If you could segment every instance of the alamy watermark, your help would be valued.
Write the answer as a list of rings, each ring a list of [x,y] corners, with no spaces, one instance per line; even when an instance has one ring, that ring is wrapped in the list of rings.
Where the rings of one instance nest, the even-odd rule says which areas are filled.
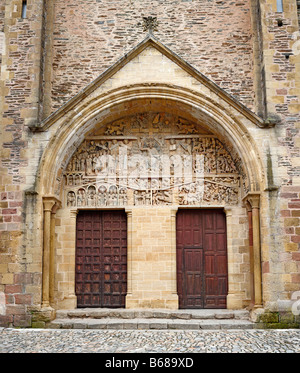
[[[115,156],[104,154],[98,157],[95,157],[88,162],[87,171],[88,175],[96,175],[97,184],[102,185],[103,181],[107,181],[111,185],[116,185],[118,179],[121,187],[139,190],[144,190],[149,188],[148,182],[150,178],[150,189],[159,190],[166,190],[174,187],[187,186],[192,185],[195,181],[203,187],[203,183],[198,183],[204,180],[204,155],[197,154],[193,156],[191,155],[170,155],[151,154],[151,148],[148,149],[150,154],[135,154],[128,157],[127,149],[125,146],[119,149],[119,154]],[[172,185],[170,180],[173,179]]]

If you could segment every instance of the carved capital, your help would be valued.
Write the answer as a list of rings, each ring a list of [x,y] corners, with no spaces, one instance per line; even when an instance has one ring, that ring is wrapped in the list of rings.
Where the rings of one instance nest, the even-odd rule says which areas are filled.
[[[43,198],[43,202],[44,212],[48,211],[52,212],[52,211],[55,207],[55,211],[56,213],[57,209],[61,207],[61,202],[54,196],[44,196]]]
[[[131,218],[132,216],[132,209],[130,208],[125,208],[125,212],[127,215],[127,216]]]
[[[226,215],[226,217],[228,217],[232,216],[232,208],[230,207],[226,207],[225,206],[224,211]]]
[[[74,219],[76,219],[78,212],[78,210],[76,209],[72,210],[70,210],[70,217]]]
[[[244,200],[244,205],[247,211],[247,212],[251,212],[252,210],[252,208],[250,202],[248,200]]]
[[[53,214],[55,215],[58,209],[59,210],[62,206],[61,202],[57,200],[55,203],[55,204],[52,209],[52,214]]]
[[[250,211],[250,209],[259,209],[260,207],[260,193],[250,193],[243,199],[246,209],[247,207],[247,211]]]
[[[171,216],[172,218],[176,218],[176,215],[178,211],[178,208],[171,208]]]

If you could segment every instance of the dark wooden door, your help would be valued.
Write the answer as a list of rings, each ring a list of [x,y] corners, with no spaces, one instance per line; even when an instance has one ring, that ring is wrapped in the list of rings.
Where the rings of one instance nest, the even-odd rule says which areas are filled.
[[[220,210],[194,210],[180,210],[177,214],[177,225],[176,229],[177,241],[177,284],[180,308],[226,308],[227,284],[228,280],[227,269],[227,252],[226,223],[225,214]]]
[[[125,212],[121,211],[80,211],[77,218],[76,253],[76,285],[77,307],[105,307],[112,308],[125,307],[125,298],[127,290],[127,221]]]

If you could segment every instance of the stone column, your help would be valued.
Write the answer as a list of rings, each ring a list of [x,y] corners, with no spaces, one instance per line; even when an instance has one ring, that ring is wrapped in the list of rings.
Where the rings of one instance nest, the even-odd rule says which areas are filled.
[[[131,296],[132,298],[132,209],[124,209],[127,214],[127,287],[126,304]]]
[[[52,209],[51,213],[50,234],[50,257],[49,278],[50,276],[49,283],[49,295],[50,305],[53,305],[54,301],[54,297],[55,265],[55,224],[56,214],[57,210],[61,207],[60,203],[56,202]]]
[[[260,214],[259,210],[260,202],[260,195],[256,193],[252,193],[247,196],[245,200],[249,203],[252,209],[252,219],[253,241],[253,273],[254,285],[253,283],[254,289],[254,304],[256,308],[262,307],[262,285],[261,280],[262,282],[261,267],[261,256],[260,233]]]
[[[254,270],[253,251],[253,233],[252,214],[252,208],[249,202],[245,200],[245,206],[247,210],[248,219],[249,231],[248,236],[249,234],[249,252],[250,272],[250,287],[251,299],[251,303],[253,306],[255,302],[254,297]]]
[[[176,216],[178,209],[179,208],[172,208],[171,211],[171,246],[173,263],[172,264],[172,290],[171,290],[173,295],[178,297],[177,288],[177,263],[176,256],[177,258],[176,235]]]
[[[243,300],[244,294],[241,292],[240,285],[238,282],[238,278],[240,274],[237,269],[235,255],[237,248],[234,244],[235,235],[234,226],[234,209],[231,207],[225,207],[224,209],[226,216],[227,245],[228,274],[228,286],[227,305],[227,309],[241,309],[243,306]]]
[[[42,272],[43,270],[42,277],[42,308],[49,308],[50,306],[50,275],[50,258],[51,236],[51,215],[52,209],[55,204],[56,200],[54,197],[44,197],[43,200],[44,215],[43,234],[43,259]]]
[[[253,252],[254,274],[254,287],[255,307],[262,307],[262,289],[261,278],[262,280],[261,271],[261,258],[260,235],[260,224],[259,203],[259,197],[252,200],[252,214],[253,236]]]
[[[77,209],[75,210],[71,210],[70,213],[70,225],[73,229],[70,229],[70,237],[72,237],[72,242],[73,242],[72,246],[74,249],[73,253],[74,252],[73,256],[70,255],[70,262],[69,264],[70,266],[68,278],[69,286],[68,294],[64,299],[64,308],[67,309],[75,309],[77,306],[77,298],[75,290],[75,283],[76,261],[76,224],[78,211]]]
[[[229,309],[234,309],[239,308],[236,304],[236,296],[235,291],[232,287],[233,281],[231,278],[233,273],[232,269],[234,261],[234,257],[232,247],[232,209],[230,208],[225,208],[224,210],[226,215],[227,239],[227,250],[228,272],[228,284],[227,307]]]

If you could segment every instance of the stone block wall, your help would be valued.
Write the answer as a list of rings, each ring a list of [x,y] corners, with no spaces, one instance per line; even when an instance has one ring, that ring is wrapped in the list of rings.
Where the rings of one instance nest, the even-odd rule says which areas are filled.
[[[244,208],[236,207],[226,210],[227,229],[228,261],[228,270],[229,272],[228,283],[230,291],[228,296],[227,303],[236,308],[249,306],[250,302],[253,297],[251,284],[253,279],[251,277],[251,264],[249,248],[249,229],[247,213]]]
[[[2,1],[0,4],[0,66],[1,64],[2,59],[2,55],[4,52],[4,47],[5,43],[4,36],[4,26],[5,8],[5,3]]]
[[[128,269],[129,283],[130,285],[125,305],[129,308],[139,308],[143,307],[156,308],[178,308],[178,298],[176,290],[176,258],[175,213],[171,208],[159,208],[136,208],[132,209],[131,214],[132,214],[129,234],[131,239],[129,249],[129,255],[131,256],[130,265]]]
[[[250,0],[229,1],[217,1],[203,0],[199,1],[167,0],[144,1],[138,0],[125,0],[121,3],[117,0],[104,0],[72,1],[56,0],[54,12],[53,49],[53,78],[51,111],[59,107],[134,47],[146,37],[147,32],[143,31],[143,17],[153,16],[157,17],[158,25],[153,34],[164,44],[193,66],[251,109],[254,109],[253,75],[253,47],[250,5]]]
[[[300,244],[299,231],[300,162],[300,139],[299,135],[300,121],[300,58],[299,47],[300,39],[296,1],[288,0],[283,2],[283,12],[277,12],[276,1],[268,0],[261,3],[262,30],[263,36],[262,45],[263,61],[265,73],[265,83],[267,98],[267,114],[270,119],[274,118],[277,122],[275,128],[276,142],[270,142],[270,149],[272,156],[271,165],[274,173],[268,176],[275,177],[271,183],[279,189],[269,189],[269,203],[263,207],[272,211],[269,221],[270,225],[268,249],[264,250],[263,257],[266,261],[263,267],[263,279],[268,279],[265,291],[268,307],[272,310],[280,310],[291,303],[292,294],[300,289],[299,276],[300,265],[299,260]]]
[[[43,7],[43,1],[28,1],[28,19],[21,19],[22,1],[18,0],[1,1],[0,8],[0,45],[2,54],[1,67],[1,119],[0,134],[1,142],[0,187],[0,243],[1,251],[0,292],[6,293],[7,307],[5,318],[0,316],[1,324],[7,325],[12,323],[16,326],[30,326],[31,319],[26,310],[34,303],[34,289],[41,286],[40,273],[30,272],[31,264],[36,265],[35,259],[32,248],[26,248],[24,243],[24,218],[27,208],[25,200],[25,190],[32,186],[27,184],[26,174],[31,174],[27,167],[30,162],[30,155],[27,151],[29,131],[27,126],[37,120],[38,109],[41,55],[41,23]],[[27,231],[25,236],[31,233]]]
[[[58,210],[56,218],[56,224],[55,235],[57,244],[56,245],[55,268],[55,273],[54,280],[55,278],[54,297],[55,301],[53,302],[58,309],[67,309],[76,307],[75,294],[74,295],[75,281],[75,251],[74,249],[76,245],[75,239],[76,231],[76,214],[68,210]]]

